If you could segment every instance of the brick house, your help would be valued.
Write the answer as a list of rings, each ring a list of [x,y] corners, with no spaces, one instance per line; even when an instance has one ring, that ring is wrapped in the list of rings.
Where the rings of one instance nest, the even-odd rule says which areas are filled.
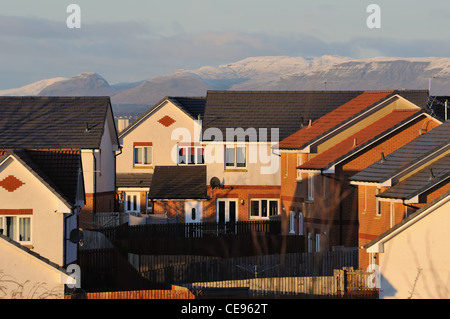
[[[205,146],[205,158],[207,165],[208,200],[203,211],[204,221],[232,221],[263,220],[273,218],[281,218],[285,221],[285,212],[280,200],[281,179],[280,155],[273,151],[273,146],[283,139],[295,132],[310,119],[315,120],[360,94],[359,92],[347,91],[337,92],[319,91],[208,91],[202,129],[202,141]]]
[[[165,97],[151,108],[119,134],[121,149],[117,154],[116,185],[117,197],[119,201],[119,210],[124,212],[147,213],[153,213],[153,202],[148,200],[151,183],[155,184],[153,177],[155,170],[158,166],[172,166],[175,170],[178,165],[187,167],[196,166],[204,166],[203,155],[203,149],[199,143],[200,127],[204,109],[205,101],[204,97]]]
[[[86,203],[80,215],[80,226],[84,227],[92,224],[94,213],[114,210],[115,196],[115,152],[119,149],[119,145],[110,101],[110,97],[0,97],[0,129],[2,133],[0,137],[0,144],[3,150],[23,149],[46,150],[74,150],[80,152],[83,174]]]
[[[434,200],[450,189],[448,169],[450,162],[448,137],[450,133],[450,122],[445,122],[424,134],[350,178],[351,184],[357,186],[360,200],[359,205],[359,218],[360,222],[359,237],[359,246],[362,247],[393,227],[418,210]],[[378,263],[376,254],[366,252],[364,248],[360,251],[360,267],[364,269],[370,264]]]
[[[427,100],[427,91],[366,91],[280,142],[279,147],[281,154],[281,199],[283,204],[290,213],[290,231],[307,237],[306,245],[309,251],[328,250],[335,246],[356,247],[358,243],[358,216],[357,212],[358,196],[354,188],[349,186],[348,178],[378,160],[384,154],[388,154],[412,140],[420,134],[420,130],[425,131],[431,129],[440,123],[423,110]]]

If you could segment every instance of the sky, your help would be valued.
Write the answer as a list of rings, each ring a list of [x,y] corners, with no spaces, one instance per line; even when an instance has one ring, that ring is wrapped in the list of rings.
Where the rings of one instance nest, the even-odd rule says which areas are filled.
[[[39,80],[56,77],[70,77],[83,72],[97,72],[111,84],[140,81],[159,75],[166,75],[180,69],[193,69],[208,65],[217,66],[256,56],[298,56],[310,58],[326,55],[346,56],[358,59],[382,56],[393,57],[450,57],[450,36],[448,21],[450,10],[450,1],[444,0],[317,0],[313,1],[291,0],[168,0],[164,1],[144,0],[0,0],[0,90],[19,87]],[[66,10],[70,4],[78,4],[80,28],[69,28],[67,22],[74,12]],[[367,20],[375,17],[379,28],[369,28]],[[379,15],[373,17],[374,11],[366,11],[371,4],[377,4]]]

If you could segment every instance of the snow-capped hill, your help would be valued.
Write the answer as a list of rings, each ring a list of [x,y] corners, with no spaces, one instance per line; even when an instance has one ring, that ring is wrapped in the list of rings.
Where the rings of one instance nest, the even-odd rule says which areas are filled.
[[[23,87],[3,90],[0,90],[0,96],[31,96],[38,95],[42,90],[51,85],[58,82],[62,81],[67,80],[67,78],[61,77],[56,77],[54,78],[41,80],[24,86]]]
[[[54,83],[44,88],[38,95],[45,96],[78,96],[82,95],[91,96],[108,96],[112,95],[115,91],[103,77],[96,73],[92,72],[85,72],[65,80]]]

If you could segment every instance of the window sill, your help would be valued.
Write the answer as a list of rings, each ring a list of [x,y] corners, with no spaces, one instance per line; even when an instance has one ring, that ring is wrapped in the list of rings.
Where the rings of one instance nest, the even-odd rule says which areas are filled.
[[[147,166],[144,165],[140,166],[133,166],[133,169],[153,169],[153,166]]]
[[[381,220],[381,215],[377,215],[379,216],[375,216],[374,219],[377,220]]]
[[[238,168],[234,169],[234,168],[232,169],[225,169],[224,172],[248,172],[248,170],[246,169],[236,169]]]

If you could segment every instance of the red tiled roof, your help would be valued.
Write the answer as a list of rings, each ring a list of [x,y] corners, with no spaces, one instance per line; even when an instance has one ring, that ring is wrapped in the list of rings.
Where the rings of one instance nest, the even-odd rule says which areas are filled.
[[[298,149],[308,142],[322,134],[368,107],[392,94],[395,91],[367,91],[325,115],[313,122],[311,126],[306,126],[283,140],[279,144],[279,148],[284,149]]]
[[[386,131],[415,114],[421,112],[417,110],[395,110],[377,121],[332,147],[316,156],[299,167],[301,169],[323,169],[330,165],[338,159],[354,150],[358,147]]]

